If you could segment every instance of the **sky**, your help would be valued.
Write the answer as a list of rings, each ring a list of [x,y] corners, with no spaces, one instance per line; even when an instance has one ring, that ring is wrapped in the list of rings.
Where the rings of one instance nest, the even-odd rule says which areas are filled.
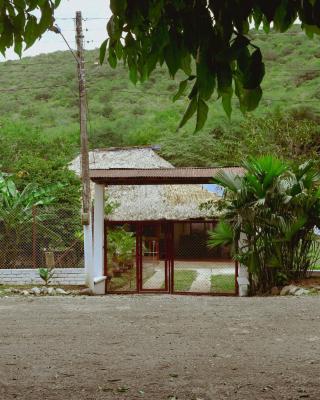
[[[62,0],[55,14],[56,19],[56,23],[60,28],[72,48],[75,48],[75,42],[74,19],[76,11],[82,11],[82,15],[84,19],[83,24],[85,39],[85,49],[93,49],[99,47],[106,37],[106,23],[111,14],[109,7],[109,0]],[[60,35],[51,32],[47,32],[29,49],[23,53],[23,57],[34,56],[43,53],[48,53],[60,50],[67,50],[67,47]],[[0,61],[20,59],[11,49],[7,51],[5,58],[1,56]]]

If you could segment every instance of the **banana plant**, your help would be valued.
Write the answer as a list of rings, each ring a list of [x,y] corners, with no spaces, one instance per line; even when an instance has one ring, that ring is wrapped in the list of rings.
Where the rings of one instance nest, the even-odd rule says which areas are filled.
[[[0,266],[8,268],[15,267],[20,249],[24,238],[30,232],[33,219],[36,218],[39,220],[45,218],[45,214],[34,217],[33,213],[34,207],[42,207],[50,205],[54,202],[53,192],[58,189],[61,185],[56,185],[45,188],[38,188],[29,183],[22,191],[18,190],[11,175],[0,174],[0,242],[4,244],[0,254]]]

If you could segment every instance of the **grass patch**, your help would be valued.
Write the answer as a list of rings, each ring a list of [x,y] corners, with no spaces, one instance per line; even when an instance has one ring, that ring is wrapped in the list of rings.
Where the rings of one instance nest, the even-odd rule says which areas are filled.
[[[111,281],[108,286],[108,290],[111,291],[133,291],[137,289],[136,284],[136,270],[135,268],[133,269],[122,273],[121,276],[117,277],[112,277]],[[144,269],[143,272],[143,284],[154,275],[155,271],[154,269]]]
[[[320,264],[318,264],[311,266],[309,269],[309,271],[318,270],[320,270]]]
[[[177,291],[189,291],[194,280],[196,279],[197,275],[197,271],[193,270],[175,270],[174,273],[174,290]]]
[[[132,290],[132,291],[136,290],[136,274],[135,269],[133,269],[126,272],[124,272],[118,277],[113,277],[108,285],[108,290],[111,291],[124,290],[128,291]]]
[[[233,293],[235,290],[235,279],[234,275],[212,275],[211,278],[211,292],[220,293]]]

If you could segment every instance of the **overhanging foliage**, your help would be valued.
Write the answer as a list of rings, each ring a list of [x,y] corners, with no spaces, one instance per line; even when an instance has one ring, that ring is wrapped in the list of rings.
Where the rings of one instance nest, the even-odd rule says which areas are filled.
[[[108,39],[101,45],[100,60],[102,63],[108,50],[108,63],[115,68],[118,60],[124,59],[130,69],[130,79],[134,82],[146,80],[158,64],[166,64],[172,78],[181,69],[187,76],[181,83],[175,100],[184,95],[191,83],[192,86],[188,96],[191,101],[180,123],[181,128],[195,113],[197,114],[196,131],[202,128],[207,118],[208,110],[207,101],[213,96],[221,99],[225,112],[230,116],[232,111],[231,100],[234,94],[238,97],[242,112],[253,111],[257,106],[262,96],[261,83],[264,77],[265,69],[260,49],[250,40],[249,28],[254,24],[258,30],[261,26],[267,33],[271,26],[281,32],[286,31],[298,18],[301,22],[301,27],[310,36],[320,32],[320,0],[295,1],[279,0],[268,1],[260,0],[226,0],[222,1],[210,0],[185,1],[181,0],[144,0],[140,1],[118,0],[111,0],[110,4],[113,14],[107,25]],[[194,71],[193,60],[196,66]]]
[[[54,10],[60,4],[61,0],[0,0],[0,51],[4,56],[7,49],[14,46],[14,51],[21,57],[24,43],[26,48],[31,47],[34,43],[46,30],[52,26],[54,19]]]

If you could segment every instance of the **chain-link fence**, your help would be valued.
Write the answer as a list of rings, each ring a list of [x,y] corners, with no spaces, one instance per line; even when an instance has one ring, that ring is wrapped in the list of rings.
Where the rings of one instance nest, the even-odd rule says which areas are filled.
[[[13,217],[5,221],[0,222],[0,269],[37,268],[48,266],[48,260],[50,260],[50,266],[62,268],[74,268],[83,267],[84,261],[83,239],[79,213],[73,210],[54,208],[47,208],[35,207],[30,216],[22,221]]]
[[[204,293],[221,294],[236,294],[236,267],[235,263],[232,259],[229,248],[225,246],[219,246],[211,249],[208,245],[208,232],[214,228],[215,222],[178,222],[174,224],[173,234],[174,258],[173,281],[173,292],[186,292],[198,294]]]

